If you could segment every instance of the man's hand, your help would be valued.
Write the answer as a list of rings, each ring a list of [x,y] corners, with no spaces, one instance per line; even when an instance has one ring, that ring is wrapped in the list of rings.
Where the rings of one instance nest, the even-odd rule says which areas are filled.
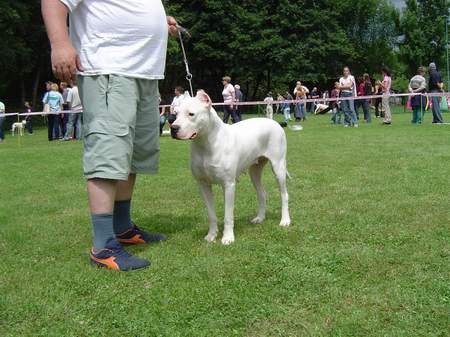
[[[50,43],[52,51],[51,54],[53,74],[60,80],[68,82],[74,78],[77,70],[83,71],[80,60],[70,40],[67,27],[67,19],[68,9],[60,0],[42,0],[41,3],[42,9],[42,13]]]
[[[174,37],[176,37],[178,34],[178,30],[177,26],[178,24],[176,20],[171,16],[167,16],[167,21],[169,34]]]
[[[52,65],[52,69],[55,77],[65,82],[69,82],[75,78],[77,71],[83,71],[80,59],[76,51],[70,42],[64,44],[58,45],[53,45],[51,55]]]

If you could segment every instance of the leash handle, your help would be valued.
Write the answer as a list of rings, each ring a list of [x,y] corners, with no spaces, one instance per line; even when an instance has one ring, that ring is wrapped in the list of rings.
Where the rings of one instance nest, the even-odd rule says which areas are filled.
[[[191,72],[190,73],[189,65],[184,45],[183,34],[184,34],[189,37],[191,37],[189,31],[185,28],[179,25],[177,25],[178,34],[181,48],[182,49],[183,57],[183,61],[185,65],[186,75],[186,80],[188,81],[190,89],[191,97],[194,97],[193,90],[192,82],[193,76]]]

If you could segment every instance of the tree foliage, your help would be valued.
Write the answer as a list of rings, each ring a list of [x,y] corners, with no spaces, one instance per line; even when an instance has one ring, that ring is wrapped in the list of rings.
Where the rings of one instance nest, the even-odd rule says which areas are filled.
[[[185,42],[196,88],[206,88],[216,100],[220,97],[222,76],[229,75],[240,84],[249,99],[259,97],[269,90],[283,91],[293,86],[296,80],[301,80],[307,84],[327,87],[339,76],[344,65],[349,65],[356,74],[367,72],[372,75],[378,75],[383,64],[392,67],[398,83],[405,83],[419,65],[434,61],[441,65],[445,62],[445,17],[449,4],[449,0],[407,0],[406,7],[402,14],[387,0],[343,0],[339,1],[323,0],[258,0],[237,2],[229,0],[164,0],[168,14],[175,16],[181,24],[190,30],[192,37]],[[5,47],[0,49],[0,97],[18,101],[37,98],[41,82],[50,77],[49,48],[41,17],[39,1],[22,1],[0,0],[0,37]],[[171,94],[173,87],[177,85],[187,85],[180,47],[176,38],[169,41],[166,77],[161,86],[163,97]]]
[[[407,0],[405,10],[401,22],[401,30],[404,35],[404,40],[400,46],[400,56],[410,73],[414,73],[419,65],[428,65],[429,62],[435,62],[439,65],[444,65],[445,61],[446,42],[445,31],[445,22],[449,7],[449,1],[445,0]]]

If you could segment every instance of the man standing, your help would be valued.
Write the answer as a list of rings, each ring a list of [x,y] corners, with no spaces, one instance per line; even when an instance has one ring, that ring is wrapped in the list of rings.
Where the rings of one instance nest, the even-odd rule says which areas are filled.
[[[183,101],[191,95],[187,92],[185,92],[184,88],[180,86],[176,86],[174,92],[175,95],[170,106],[170,114],[173,115],[177,115],[178,111],[178,109]]]
[[[441,93],[444,85],[439,72],[435,63],[429,63],[429,89],[432,94]],[[443,123],[443,118],[441,112],[440,106],[441,96],[432,96],[432,107],[433,119],[432,124],[439,124]]]
[[[42,11],[51,47],[52,68],[55,76],[64,81],[72,79],[78,71],[78,82],[81,101],[83,105],[84,173],[87,180],[87,186],[94,238],[90,256],[91,263],[116,270],[129,270],[147,267],[150,263],[125,251],[122,244],[140,244],[165,240],[163,235],[145,232],[132,222],[130,216],[131,201],[137,174],[156,173],[158,168],[159,146],[158,80],[163,79],[164,73],[168,31],[173,35],[177,33],[176,22],[172,17],[167,17],[161,0],[132,0],[128,1],[110,0],[42,0]],[[66,22],[69,11],[71,35],[70,41]]]
[[[59,87],[61,95],[62,95],[63,99],[63,111],[69,110],[69,105],[68,98],[71,90],[68,86],[67,82],[61,82]],[[66,113],[62,113],[59,117],[60,124],[63,138],[67,131],[67,124],[69,120],[69,115]]]
[[[181,104],[185,99],[190,97],[189,91],[185,91],[183,87],[179,86],[177,86],[174,90],[174,95],[175,95],[170,106],[169,116],[168,116],[167,120],[170,126],[176,119],[177,113],[178,115],[178,110]],[[160,116],[160,135],[162,134],[165,123],[166,122],[165,109],[162,109],[165,111],[161,111]]]
[[[64,140],[67,141],[73,139],[81,139],[81,114],[82,109],[81,100],[79,96],[79,92],[76,80],[75,78],[72,82],[72,87],[68,94],[66,98],[67,106],[67,110],[71,110],[71,112],[66,114],[68,116],[68,120],[65,134],[64,135]]]
[[[4,139],[3,127],[3,123],[5,118],[3,115],[5,114],[5,107],[4,103],[0,101],[0,141],[1,143]]]

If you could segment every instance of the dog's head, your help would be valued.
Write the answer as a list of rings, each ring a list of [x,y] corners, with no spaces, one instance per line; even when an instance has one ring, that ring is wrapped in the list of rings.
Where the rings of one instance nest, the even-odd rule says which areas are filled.
[[[209,96],[201,89],[194,98],[188,98],[183,101],[178,110],[177,118],[171,125],[171,134],[174,139],[185,140],[192,140],[202,135],[208,127],[213,114],[212,102]]]
[[[22,123],[24,125],[28,122],[26,120],[22,120],[21,124]]]

